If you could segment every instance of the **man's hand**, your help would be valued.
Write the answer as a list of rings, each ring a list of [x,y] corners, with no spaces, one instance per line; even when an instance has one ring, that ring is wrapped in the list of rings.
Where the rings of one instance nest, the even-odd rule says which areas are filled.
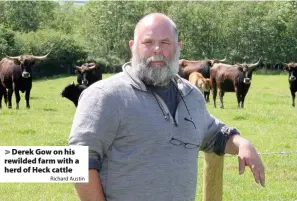
[[[264,188],[265,184],[265,176],[264,167],[259,155],[258,154],[254,147],[248,140],[244,138],[239,135],[232,135],[228,140],[226,144],[225,151],[225,153],[233,154],[237,154],[238,155],[239,165],[239,174],[243,173],[245,169],[245,166],[249,166],[254,176],[256,182],[261,184]]]
[[[254,176],[256,183],[260,183],[264,188],[265,186],[265,176],[264,167],[259,155],[253,146],[253,145],[248,142],[247,143],[243,143],[239,145],[238,155],[239,167],[239,174],[243,174],[245,169],[245,166],[249,166]]]

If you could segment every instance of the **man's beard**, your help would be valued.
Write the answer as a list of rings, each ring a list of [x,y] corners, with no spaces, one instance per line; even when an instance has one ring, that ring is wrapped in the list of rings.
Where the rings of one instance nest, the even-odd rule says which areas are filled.
[[[136,54],[138,53],[133,52],[132,61],[132,69],[134,74],[147,85],[159,86],[163,86],[167,85],[174,76],[178,73],[179,65],[179,61],[180,51],[179,47],[178,47],[175,54],[173,59],[169,62],[165,57],[159,55],[155,55],[148,58],[140,57]],[[160,61],[164,62],[164,66],[152,66],[150,62],[152,61]]]

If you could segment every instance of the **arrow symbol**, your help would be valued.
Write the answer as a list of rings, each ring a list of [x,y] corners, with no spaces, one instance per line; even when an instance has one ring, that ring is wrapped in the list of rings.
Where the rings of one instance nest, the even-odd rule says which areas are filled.
[[[5,154],[9,154],[11,152],[9,150],[5,150]]]

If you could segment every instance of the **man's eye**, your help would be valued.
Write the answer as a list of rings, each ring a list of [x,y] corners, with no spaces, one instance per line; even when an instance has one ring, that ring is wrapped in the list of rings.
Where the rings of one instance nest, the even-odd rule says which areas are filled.
[[[148,44],[152,43],[152,41],[144,41],[144,44]]]
[[[169,44],[169,41],[162,41],[163,44]]]

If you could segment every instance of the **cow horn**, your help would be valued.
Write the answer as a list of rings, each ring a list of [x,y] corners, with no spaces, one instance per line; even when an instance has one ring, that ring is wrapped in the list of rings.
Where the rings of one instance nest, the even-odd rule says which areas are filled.
[[[95,68],[97,66],[95,65],[91,66],[87,68],[90,69],[90,70]]]
[[[80,66],[75,66],[74,68],[78,69],[82,68]]]
[[[38,60],[42,60],[47,59],[45,58],[49,55],[51,51],[50,52],[43,56],[34,56],[33,54],[33,58]]]
[[[253,64],[249,65],[249,68],[254,68],[258,66],[260,63],[261,59],[260,57],[259,61]]]
[[[218,61],[222,62],[226,61],[226,56],[224,59]]]
[[[21,56],[9,57],[11,56],[6,56],[6,58],[13,60],[20,60]]]
[[[284,65],[286,67],[287,67],[289,63],[287,63],[281,62],[283,66]]]

